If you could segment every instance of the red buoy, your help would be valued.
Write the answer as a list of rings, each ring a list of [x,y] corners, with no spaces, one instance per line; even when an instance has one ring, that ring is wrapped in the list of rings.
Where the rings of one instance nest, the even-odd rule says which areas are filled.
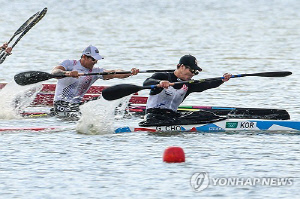
[[[169,163],[178,163],[185,162],[185,154],[182,148],[180,147],[173,146],[171,147],[167,147],[169,148],[165,149],[163,157],[163,161]]]

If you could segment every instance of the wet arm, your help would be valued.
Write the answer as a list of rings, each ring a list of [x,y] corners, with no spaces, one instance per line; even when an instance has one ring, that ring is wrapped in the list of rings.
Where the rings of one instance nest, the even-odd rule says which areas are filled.
[[[131,71],[131,73],[123,74],[115,74],[107,75],[103,75],[103,79],[106,80],[112,79],[115,78],[126,78],[131,76],[134,75],[138,74],[139,70],[140,69],[132,68]],[[106,70],[103,72],[122,72],[125,70]]]

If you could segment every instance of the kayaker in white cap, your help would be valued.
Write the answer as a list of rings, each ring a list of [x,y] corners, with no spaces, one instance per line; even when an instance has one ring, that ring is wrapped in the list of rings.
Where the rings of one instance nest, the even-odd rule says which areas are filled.
[[[99,54],[99,50],[94,46],[91,45],[83,50],[80,60],[64,60],[60,65],[55,67],[52,71],[52,74],[64,74],[70,77],[58,79],[55,92],[54,101],[54,113],[63,116],[67,116],[70,114],[74,114],[79,110],[79,106],[82,102],[82,99],[91,86],[96,80],[101,79],[106,80],[114,78],[125,78],[138,74],[139,70],[135,68],[131,68],[131,73],[127,74],[116,74],[102,75],[80,76],[77,74],[82,73],[98,73],[109,72],[124,71],[122,70],[105,70],[104,68],[96,67],[95,68],[95,64],[100,60],[105,59]]]

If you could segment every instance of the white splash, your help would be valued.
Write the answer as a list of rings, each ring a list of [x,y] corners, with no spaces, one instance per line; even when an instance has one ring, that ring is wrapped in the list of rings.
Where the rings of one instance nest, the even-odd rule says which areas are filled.
[[[115,119],[119,119],[123,117],[126,108],[130,97],[127,97],[119,100],[109,101],[104,100],[106,99],[100,98],[100,99],[88,102],[80,106],[81,117],[77,124],[76,129],[77,133],[86,134],[110,134],[114,132],[114,125]]]
[[[11,83],[7,83],[5,87],[0,91],[0,119],[12,119],[21,118],[20,113],[33,102],[38,92],[40,92],[42,88],[42,84],[38,84],[27,86],[22,86],[18,85],[14,82],[9,82]]]

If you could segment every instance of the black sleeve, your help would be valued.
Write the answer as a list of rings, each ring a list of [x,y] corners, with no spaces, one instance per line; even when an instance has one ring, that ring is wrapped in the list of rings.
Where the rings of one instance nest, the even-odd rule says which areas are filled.
[[[166,73],[156,73],[154,74],[150,77],[145,80],[143,84],[143,86],[153,85],[160,84],[158,83],[162,80],[168,80],[169,78],[168,79],[168,74]],[[155,95],[159,93],[164,89],[162,88],[153,88],[155,89],[151,89],[150,94],[151,95]]]
[[[154,74],[150,77],[145,80],[143,84],[143,86],[153,85],[160,84],[158,83],[162,80],[168,80],[168,74],[166,73],[156,73]]]
[[[195,83],[189,84],[189,93],[194,92],[201,92],[208,89],[219,87],[220,85],[224,83],[222,80],[217,80],[215,81],[208,81],[199,83]]]

